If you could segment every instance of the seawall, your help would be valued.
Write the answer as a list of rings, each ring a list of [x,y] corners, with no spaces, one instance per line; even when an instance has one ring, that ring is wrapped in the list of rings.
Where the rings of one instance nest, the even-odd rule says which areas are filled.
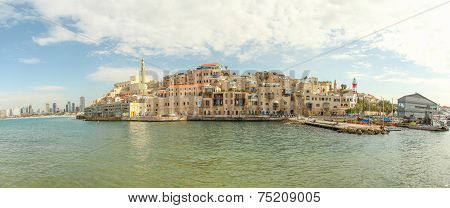
[[[81,120],[92,121],[125,121],[148,122],[164,122],[187,121],[287,121],[290,117],[281,117],[259,116],[185,116],[163,117],[134,117],[130,118],[112,117],[96,117],[98,116],[93,117],[86,116],[77,118]]]

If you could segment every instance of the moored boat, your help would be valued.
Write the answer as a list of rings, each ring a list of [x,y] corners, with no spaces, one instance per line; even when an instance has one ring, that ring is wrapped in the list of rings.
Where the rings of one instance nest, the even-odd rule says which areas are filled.
[[[449,131],[449,130],[448,126],[441,126],[425,125],[408,125],[404,127],[406,127],[412,129],[422,130],[431,131]]]

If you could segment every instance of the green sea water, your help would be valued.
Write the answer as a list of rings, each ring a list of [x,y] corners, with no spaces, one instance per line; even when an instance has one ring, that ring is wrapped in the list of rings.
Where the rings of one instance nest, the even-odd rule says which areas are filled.
[[[450,132],[441,133],[411,130],[405,130],[387,135],[371,136],[349,135],[312,127],[295,125],[278,122],[179,122],[157,123],[133,122],[89,122],[77,120],[73,118],[40,118],[34,119],[0,120],[0,187],[446,187],[450,186]]]

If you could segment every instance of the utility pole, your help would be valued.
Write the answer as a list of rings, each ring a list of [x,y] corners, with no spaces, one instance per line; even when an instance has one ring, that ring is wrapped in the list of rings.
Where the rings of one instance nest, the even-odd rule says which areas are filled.
[[[384,102],[382,97],[381,96],[382,106],[382,112],[383,110],[382,115],[382,125],[384,129],[384,117],[385,119],[384,111],[385,113],[384,108]]]
[[[391,106],[392,104],[391,109],[392,107],[391,111],[392,109],[391,113],[392,112],[391,116],[391,120],[393,123],[394,110],[394,106],[393,101],[394,103],[393,99],[392,97],[392,99]]]
[[[368,105],[369,109],[369,116],[368,121],[369,127],[371,124],[371,118],[370,120],[371,116],[370,118],[371,108],[370,109],[371,105],[370,100],[369,98],[368,103],[369,107]]]

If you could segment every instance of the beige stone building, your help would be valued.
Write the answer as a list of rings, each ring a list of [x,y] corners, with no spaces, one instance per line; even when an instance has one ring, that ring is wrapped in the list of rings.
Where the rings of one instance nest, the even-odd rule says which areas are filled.
[[[336,85],[333,89],[331,82],[319,82],[317,78],[308,78],[300,85],[304,106],[302,110],[303,114],[308,115],[324,115],[328,116],[333,115],[344,115],[347,109],[353,108],[357,102],[357,95],[356,91],[343,89],[336,89]]]

